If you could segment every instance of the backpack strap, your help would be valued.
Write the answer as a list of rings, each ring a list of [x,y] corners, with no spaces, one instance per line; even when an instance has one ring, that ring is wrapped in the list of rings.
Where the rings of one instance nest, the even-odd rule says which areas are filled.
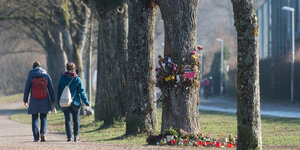
[[[76,90],[72,98],[72,101],[75,96],[77,92],[77,90]]]
[[[75,77],[74,76],[68,85],[69,87],[70,85]]]
[[[69,87],[70,85],[75,77],[74,76],[68,85]],[[72,101],[75,96],[77,92],[77,90],[76,90],[72,98]]]

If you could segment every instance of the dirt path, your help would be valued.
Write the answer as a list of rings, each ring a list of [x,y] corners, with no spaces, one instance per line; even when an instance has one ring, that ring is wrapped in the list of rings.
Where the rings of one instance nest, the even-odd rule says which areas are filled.
[[[0,150],[64,150],[68,149],[75,150],[97,150],[101,149],[105,150],[126,149],[155,149],[172,149],[175,147],[170,147],[148,146],[134,146],[130,145],[110,144],[84,142],[74,143],[76,142],[66,142],[66,138],[64,133],[48,132],[46,136],[47,142],[43,143],[39,142],[37,143],[33,142],[33,137],[31,129],[31,125],[26,124],[22,124],[14,121],[9,120],[9,115],[16,113],[25,113],[16,109],[23,107],[23,103],[12,103],[10,104],[0,105]]]

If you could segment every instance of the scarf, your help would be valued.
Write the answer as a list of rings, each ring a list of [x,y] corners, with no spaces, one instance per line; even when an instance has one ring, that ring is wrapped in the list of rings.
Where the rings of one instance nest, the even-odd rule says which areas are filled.
[[[70,70],[66,72],[65,71],[64,76],[73,77],[77,77],[78,75],[74,72]]]

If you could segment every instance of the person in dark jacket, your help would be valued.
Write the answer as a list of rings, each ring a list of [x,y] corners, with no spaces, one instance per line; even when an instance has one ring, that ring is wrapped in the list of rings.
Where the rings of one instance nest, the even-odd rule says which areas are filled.
[[[38,142],[39,140],[40,135],[41,137],[41,142],[46,142],[45,136],[46,132],[47,124],[47,113],[52,110],[51,109],[51,103],[53,106],[55,102],[54,95],[53,85],[50,77],[45,70],[40,67],[40,62],[35,61],[33,65],[33,70],[30,71],[26,81],[23,100],[26,107],[28,107],[28,97],[30,92],[30,98],[29,103],[28,114],[32,114],[32,130],[34,138],[34,142]],[[41,78],[47,82],[45,92],[45,96],[47,96],[40,99],[41,98],[34,98],[35,95],[32,93],[35,92],[33,88],[33,81],[37,78]],[[40,130],[39,132],[38,123],[39,122],[38,117],[40,114],[40,119],[41,121],[40,126]]]
[[[70,62],[68,62],[66,66],[67,72],[66,72],[61,76],[58,87],[58,102],[66,85],[69,85],[70,90],[72,98],[73,98],[72,101],[71,106],[67,107],[62,107],[62,111],[64,112],[65,120],[65,128],[67,136],[67,141],[71,141],[72,139],[71,124],[71,117],[73,120],[73,126],[74,142],[80,141],[79,140],[79,129],[80,125],[79,122],[79,118],[82,102],[80,101],[83,101],[86,106],[90,106],[90,103],[87,97],[84,87],[80,78],[81,77],[76,74],[76,67],[74,63]]]

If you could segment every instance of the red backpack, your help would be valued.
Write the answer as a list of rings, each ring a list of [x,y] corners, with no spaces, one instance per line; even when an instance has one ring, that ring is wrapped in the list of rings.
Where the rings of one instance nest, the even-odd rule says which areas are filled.
[[[32,81],[32,94],[34,99],[37,100],[43,99],[47,97],[47,90],[48,80],[42,77],[38,77],[40,78],[34,78]]]

